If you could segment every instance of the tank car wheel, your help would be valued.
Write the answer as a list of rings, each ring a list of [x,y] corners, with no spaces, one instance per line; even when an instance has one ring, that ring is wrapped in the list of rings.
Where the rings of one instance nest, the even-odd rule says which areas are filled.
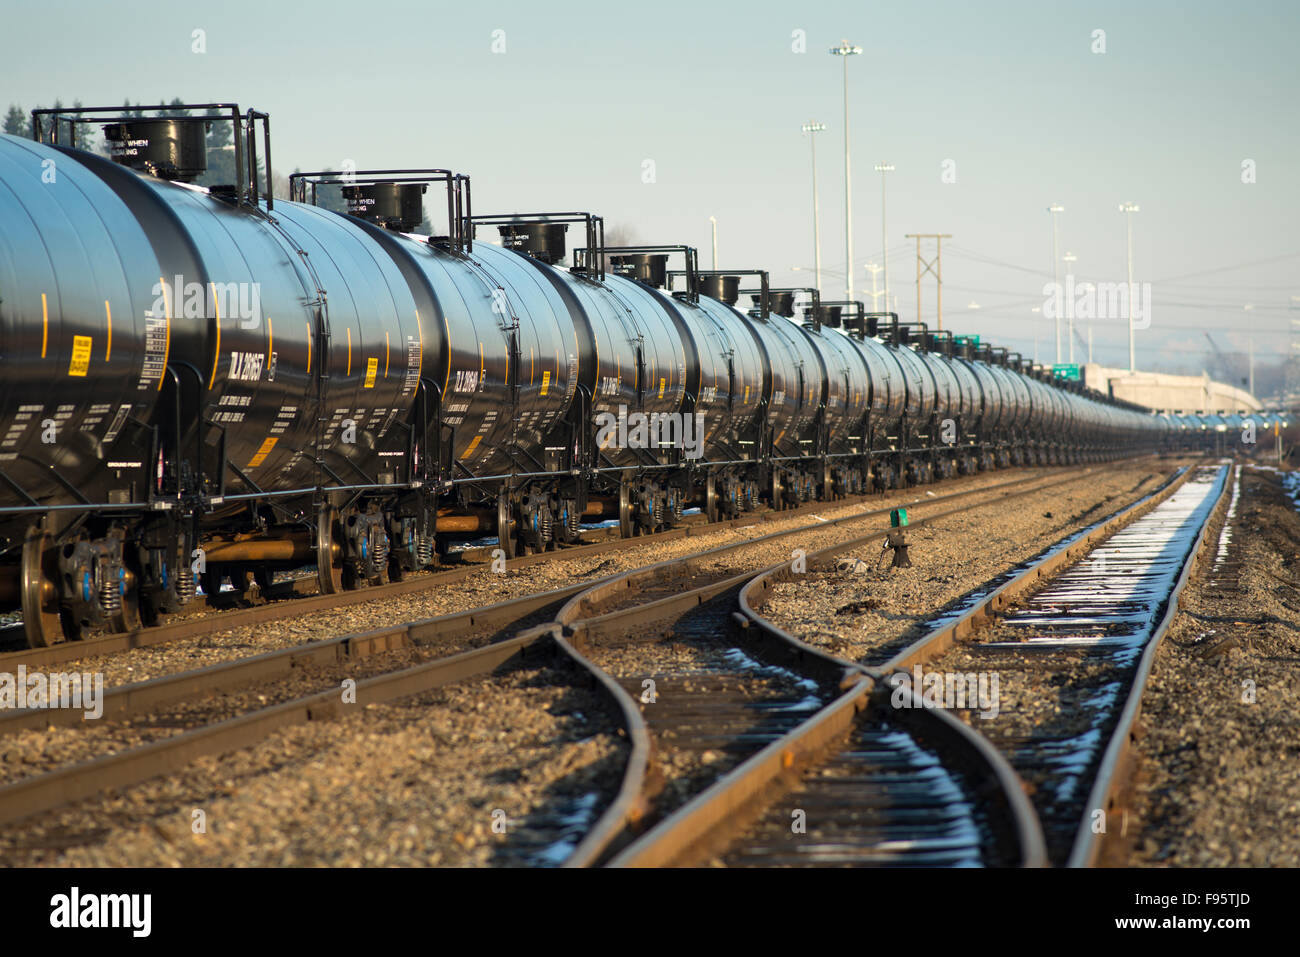
[[[721,505],[717,488],[717,476],[711,473],[707,478],[706,485],[706,501],[705,512],[707,520],[711,523],[719,521]]]
[[[335,594],[344,590],[342,530],[339,520],[337,509],[332,506],[322,506],[318,512],[316,535],[316,556],[318,587],[321,594]]]
[[[515,533],[510,498],[507,494],[503,493],[498,496],[497,521],[497,529],[498,545],[507,560],[516,557]]]
[[[252,580],[257,589],[259,600],[264,601],[268,600],[273,578],[273,575],[269,567],[264,565],[259,565],[251,569]]]
[[[829,502],[833,501],[838,498],[835,487],[835,480],[831,466],[828,464],[823,466],[822,485],[822,500]]]
[[[770,490],[771,499],[770,506],[775,511],[779,511],[784,509],[784,485],[779,472],[774,470],[771,475]]]
[[[192,599],[194,582],[182,544],[154,551],[140,548],[136,560],[142,563],[149,562],[150,575],[141,577],[138,587],[140,612],[142,623],[151,626],[159,624],[166,615],[180,611],[185,602]],[[151,579],[146,585],[146,577]]]
[[[207,566],[200,576],[200,584],[205,595],[210,601],[219,594],[224,574],[223,570],[219,565]]]
[[[23,547],[21,573],[21,600],[24,628],[29,647],[47,647],[64,641],[66,637],[58,606],[57,577],[58,560],[49,538],[38,526],[28,530]]]
[[[140,608],[139,584],[141,580],[140,570],[132,565],[126,565],[121,583],[120,608],[110,616],[109,622],[110,630],[116,633],[124,633],[138,630],[142,624]]]
[[[633,537],[636,532],[632,518],[632,503],[631,498],[632,494],[629,482],[621,481],[619,492],[619,514],[620,536],[625,539]]]

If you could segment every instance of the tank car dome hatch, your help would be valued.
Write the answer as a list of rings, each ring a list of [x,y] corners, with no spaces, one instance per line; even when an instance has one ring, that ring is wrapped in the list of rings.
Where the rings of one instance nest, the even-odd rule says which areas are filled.
[[[408,233],[418,228],[423,218],[423,204],[422,197],[427,188],[425,184],[388,182],[384,183],[344,186],[341,191],[349,214],[393,231]]]
[[[105,124],[103,130],[112,160],[121,165],[162,179],[190,183],[207,171],[206,134],[209,123],[197,118],[152,118]]]
[[[568,223],[534,223],[512,223],[497,226],[504,247],[514,251],[524,253],[541,262],[551,265],[556,265],[566,256],[566,235]]]
[[[769,310],[770,314],[782,316],[788,318],[792,318],[794,314],[794,293],[786,291],[769,291]],[[755,296],[755,306],[761,306],[761,296]]]
[[[668,254],[627,254],[610,256],[610,260],[613,272],[617,275],[638,281],[656,288],[665,287],[667,279]]]
[[[817,311],[817,319],[820,324],[832,328],[839,328],[841,324],[842,307],[835,305],[821,305]],[[811,319],[813,315],[813,307],[807,307],[804,314]]]
[[[733,305],[738,301],[740,280],[740,276],[724,275],[708,275],[700,277],[698,286],[700,294],[716,299],[728,305]]]

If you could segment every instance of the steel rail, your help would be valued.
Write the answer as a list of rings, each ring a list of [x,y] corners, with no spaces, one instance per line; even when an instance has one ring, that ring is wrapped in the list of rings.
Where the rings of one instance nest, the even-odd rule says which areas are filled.
[[[575,627],[580,621],[588,636],[598,636],[612,627],[625,627],[662,618],[689,608],[748,581],[755,573],[746,571],[631,608],[583,617],[596,606],[626,593],[633,593],[647,582],[678,570],[690,571],[693,567],[737,550],[811,532],[817,532],[855,521],[887,515],[892,509],[887,508],[852,514],[813,525],[775,532],[743,542],[728,544],[680,558],[668,559],[650,566],[630,570],[608,580],[597,583],[568,601],[555,618],[560,624]],[[989,501],[949,509],[911,522],[908,528],[918,528],[974,507],[982,507],[1003,502],[1008,498],[1039,492],[1088,478],[1094,469],[1088,467],[1079,474],[1057,479],[1026,489],[1016,489],[1043,476],[928,499],[912,504],[924,507],[971,498],[982,493],[997,495]],[[888,530],[871,531],[813,554],[826,554],[855,549],[888,536]],[[778,570],[789,563],[784,562],[766,571]]]
[[[780,632],[762,645],[761,656],[769,662],[798,667],[803,674],[815,673],[822,685],[838,685],[843,693],[785,736],[755,754],[657,826],[613,859],[621,865],[649,866],[673,862],[739,809],[750,805],[772,782],[846,732],[870,695],[878,676],[862,667],[813,648]],[[746,571],[641,605],[583,617],[608,599],[633,592],[640,583],[659,579],[671,568],[687,568],[736,548],[725,546],[684,558],[668,560],[595,585],[570,599],[555,617],[563,635],[580,651],[595,637],[680,614],[755,577]],[[986,776],[996,781],[997,803],[1006,806],[1023,865],[1034,866],[1046,861],[1041,831],[1014,774],[998,752],[950,715],[917,708],[906,717],[922,725],[929,733],[963,741]],[[630,759],[616,800],[601,817],[602,840],[608,847],[637,825],[645,812],[643,787],[648,778],[650,750],[645,750],[643,764]],[[910,527],[919,527],[957,513],[1003,502],[1008,496],[1030,494],[1084,478],[1093,470],[1085,468],[1084,473],[1014,492],[998,486],[1001,495],[972,505],[947,509],[916,521]],[[821,558],[886,537],[888,531],[874,531],[810,554]],[[743,544],[749,545],[796,533],[779,532]],[[630,700],[631,719],[645,725],[640,712]],[[764,570],[764,574],[789,566],[784,562]],[[970,494],[958,493],[944,499],[968,498]],[[831,523],[823,523],[804,531],[824,529]],[[930,506],[941,501],[936,497],[923,503]]]
[[[234,750],[258,743],[275,730],[308,721],[330,719],[355,705],[342,703],[340,691],[331,689],[265,708],[121,752],[61,768],[0,787],[0,824],[14,822],[109,789],[134,785],[206,755]],[[541,647],[563,652],[569,660],[585,669],[611,700],[633,749],[619,794],[566,862],[573,866],[593,863],[641,812],[640,794],[651,747],[643,719],[631,698],[552,626],[533,628],[505,641],[357,682],[356,704],[378,703],[417,694],[443,685],[487,674],[515,656]],[[429,640],[430,635],[445,634],[452,621],[482,627],[497,621],[505,606],[535,610],[576,591],[590,590],[590,583],[580,584],[479,609],[334,639],[322,654],[362,654]],[[878,509],[722,547],[703,554],[738,549],[779,536],[817,530],[846,521],[878,515],[889,509]],[[1002,490],[1044,478],[1040,475],[939,497],[953,501]],[[241,669],[266,667],[235,662],[204,669],[224,674],[223,680],[236,681]],[[261,658],[277,658],[275,668],[293,659],[291,655],[272,654]],[[1090,469],[1083,474],[1050,482],[1049,486],[1085,478]],[[131,689],[138,698],[152,694],[138,688]],[[130,695],[117,700],[128,703]]]
[[[989,622],[994,615],[1089,552],[1098,543],[1149,512],[1172,495],[1185,483],[1192,473],[1191,468],[1183,467],[1161,488],[1089,527],[1080,534],[1070,537],[1068,545],[1053,548],[957,617],[923,636],[878,667],[881,672],[906,672],[939,656]]]
[[[1118,832],[1122,835],[1127,831],[1123,798],[1136,766],[1135,746],[1137,738],[1136,724],[1141,712],[1142,699],[1158,648],[1178,614],[1184,590],[1194,574],[1213,556],[1217,542],[1208,533],[1211,528],[1223,522],[1233,488],[1233,476],[1238,466],[1229,464],[1216,501],[1201,527],[1166,602],[1161,620],[1148,640],[1130,684],[1128,693],[1118,721],[1111,733],[1086,804],[1067,863],[1068,867],[1085,867],[1098,865],[1108,838],[1117,833],[1112,824],[1119,824]],[[1091,811],[1104,810],[1107,825],[1103,833],[1094,833]],[[1122,818],[1117,822],[1112,820],[1116,815]]]
[[[515,656],[550,641],[550,630],[545,625],[501,642],[357,682],[355,703],[343,703],[339,688],[319,692],[191,730],[164,739],[19,780],[0,787],[0,826],[115,788],[131,786],[182,766],[199,757],[235,750],[259,743],[274,731],[307,722],[332,719],[347,711],[418,694],[458,681],[487,674]]]
[[[110,788],[135,784],[206,754],[255,744],[277,727],[332,716],[339,711],[340,692],[330,689],[132,749],[27,778],[0,787],[0,825]],[[531,612],[566,595],[591,589],[591,583],[581,583],[561,589],[447,616],[340,637],[322,645],[320,655],[361,654],[434,639],[455,624],[473,626],[499,621],[525,608]],[[106,698],[105,709],[112,708],[119,717],[164,700],[174,700],[179,688],[214,690],[211,680],[230,686],[258,673],[271,674],[293,666],[295,652],[305,664],[318,657],[304,646],[243,661],[230,662],[122,689]],[[544,625],[511,639],[359,682],[357,686],[381,689],[403,686],[404,675],[423,674],[433,683],[417,684],[414,693],[454,681],[484,674],[551,631]],[[643,774],[649,746],[638,749],[635,740],[645,732],[634,704],[614,697]],[[12,730],[61,716],[59,711],[14,712]],[[1033,476],[994,486],[951,493],[945,498],[956,499],[1043,479]],[[613,807],[627,815],[636,803],[620,795]],[[770,535],[709,551],[729,551],[770,539]],[[581,666],[586,660],[568,642],[559,646]],[[613,825],[599,822],[593,831],[616,831]],[[826,522],[777,535],[824,528]],[[590,674],[610,690],[598,669]],[[866,518],[884,509],[844,517]],[[633,770],[624,779],[637,779]],[[585,855],[594,844],[586,841]]]
[[[285,677],[304,667],[332,665],[396,649],[431,646],[448,637],[505,626],[550,605],[557,604],[588,586],[585,582],[549,591],[519,597],[502,602],[383,628],[292,646],[261,654],[116,687],[103,693],[101,721],[122,720],[175,702],[246,686],[259,681]],[[0,736],[26,730],[58,726],[74,726],[83,722],[82,713],[74,709],[26,709],[0,711]]]
[[[292,673],[294,669],[314,665],[323,665],[391,649],[431,643],[442,637],[484,627],[489,623],[506,624],[545,606],[576,595],[599,584],[621,578],[626,573],[617,573],[589,582],[582,582],[562,588],[523,596],[503,602],[360,634],[351,634],[287,648],[115,688],[103,696],[103,718],[120,719],[197,694],[209,694]],[[72,726],[80,722],[80,712],[67,709],[23,709],[0,712],[0,735],[47,726]],[[733,550],[768,540],[771,535],[710,550],[706,555]],[[827,522],[774,534],[779,536],[818,530],[832,524]],[[972,495],[986,489],[976,489],[955,495]],[[847,517],[871,517],[875,511]]]
[[[0,671],[10,671],[20,665],[41,668],[96,655],[115,654],[232,629],[424,591],[463,580],[482,568],[485,563],[463,565],[382,585],[331,594],[306,595],[292,600],[231,610],[208,616],[184,617],[151,627],[76,641],[66,641],[50,647],[0,653]],[[539,552],[510,559],[508,566],[516,569],[550,561],[569,561],[613,551],[631,550],[642,544],[663,542],[792,518],[822,510],[842,508],[869,502],[872,496],[859,496],[834,502],[813,502],[791,510],[752,512],[722,522],[682,525],[651,535],[612,539],[549,552]],[[985,489],[1007,486],[1043,477],[1036,475],[1014,479]],[[969,494],[980,490],[974,489],[952,494]]]

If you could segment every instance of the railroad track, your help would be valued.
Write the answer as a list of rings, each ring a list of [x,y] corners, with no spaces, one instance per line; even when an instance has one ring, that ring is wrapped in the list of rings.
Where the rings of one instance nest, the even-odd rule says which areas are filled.
[[[1211,517],[1226,509],[1231,487],[1227,467],[1188,469],[1165,488],[1054,549],[882,666],[884,672],[911,673],[918,667],[944,673],[998,674],[1005,702],[996,721],[971,721],[1007,758],[1030,792],[1052,863],[1086,867],[1101,861],[1107,840],[1127,835],[1126,791],[1131,771],[1130,746],[1136,734],[1142,695],[1156,648],[1177,611],[1178,598],[1199,557],[1209,549]]]
[[[9,823],[115,788],[127,787],[160,774],[172,772],[200,755],[217,754],[255,745],[277,730],[301,722],[329,719],[357,707],[423,693],[446,684],[486,675],[518,656],[559,655],[569,665],[585,666],[585,661],[546,627],[530,627],[556,606],[591,588],[588,582],[464,612],[383,629],[359,633],[114,689],[104,697],[104,717],[111,721],[145,720],[165,723],[165,709],[183,702],[190,711],[180,731],[138,746],[13,781],[0,788],[0,823]],[[202,706],[205,698],[275,680],[313,675],[332,688],[299,695],[215,721],[220,704]],[[435,651],[450,639],[462,642],[474,637],[488,644],[359,679],[354,703],[341,704],[337,681],[339,674],[358,674],[364,658],[414,648]],[[1039,475],[930,498],[929,504],[963,502],[978,497],[1000,502],[1015,489],[1035,490],[1084,479],[1092,471],[1084,468],[1063,475]],[[828,530],[883,515],[888,508],[853,513],[708,550],[712,558],[792,536],[826,535]],[[81,712],[39,710],[11,712],[0,718],[0,734],[81,721]],[[614,813],[591,831],[570,857],[572,863],[590,863],[621,828],[621,814]],[[606,688],[609,707],[626,719],[627,699],[611,683]]]
[[[522,596],[498,603],[382,629],[339,636],[114,688],[104,695],[104,719],[113,720],[137,716],[178,701],[225,692],[297,672],[353,661],[383,652],[437,645],[445,652],[465,650],[501,636],[494,633],[512,624],[518,630],[533,624],[538,610],[553,606],[586,589],[625,577],[617,572],[588,582]],[[876,509],[825,520],[718,547],[699,554],[698,559],[718,559],[744,549],[784,538],[823,534],[829,529],[886,515],[889,509]],[[32,728],[76,725],[83,719],[76,710],[25,709],[0,712],[0,735]],[[1028,482],[1055,485],[1085,478],[1088,471],[1062,479],[1037,476],[933,498],[931,502],[960,501],[983,495],[1001,495]],[[667,577],[660,586],[670,591],[680,590],[677,580]],[[667,567],[682,567],[671,562],[653,566],[655,576]],[[23,655],[17,662],[32,667],[32,658]]]
[[[762,750],[612,859],[613,864],[634,867],[712,861],[730,866],[880,866],[1041,865],[1049,861],[1044,833],[1019,777],[991,743],[945,709],[921,706],[920,691],[894,677],[949,650],[958,637],[969,638],[975,625],[1050,574],[1082,556],[1097,543],[1177,494],[1191,474],[1184,469],[1153,494],[1066,538],[1031,561],[972,594],[965,608],[937,614],[937,628],[879,668],[841,661],[858,679],[836,702]],[[742,625],[805,658],[828,657],[767,621],[757,612],[775,580],[794,577],[791,568],[771,568],[748,582],[740,596]],[[1174,540],[1185,542],[1188,529],[1202,530],[1215,485],[1199,480],[1152,522],[1168,525],[1183,511]],[[837,546],[808,555],[809,565],[827,565],[851,547]],[[1121,776],[1103,765],[1097,787],[1108,788]],[[1149,543],[1149,525],[1136,527],[1128,538]],[[970,721],[984,731],[985,721]]]
[[[648,741],[634,753],[619,797],[626,828],[609,863],[640,866],[698,862],[718,848],[718,828],[734,827],[775,784],[823,757],[836,769],[806,795],[826,823],[831,805],[844,829],[865,825],[894,832],[890,844],[841,845],[820,855],[819,863],[1042,863],[1043,841],[1015,776],[993,749],[949,715],[921,708],[886,717],[877,705],[883,686],[863,669],[785,636],[744,627],[729,636],[741,590],[753,579],[753,569],[719,567],[707,553],[633,572],[571,598],[556,618],[563,631],[558,637],[622,690],[630,727]],[[1059,483],[1048,483],[960,508],[920,507],[915,528],[966,510],[1000,505]],[[791,829],[789,809],[766,822],[771,842],[747,860],[758,863],[788,862],[779,839]],[[887,530],[872,530],[807,553],[811,563],[885,538]],[[963,751],[961,766],[950,773],[934,756],[937,749]],[[917,802],[904,810],[893,806],[902,794]],[[789,568],[788,560],[764,571]]]
[[[159,625],[57,644],[46,648],[23,648],[0,653],[0,671],[11,671],[24,664],[30,671],[94,656],[120,654],[133,649],[204,637],[222,631],[432,590],[461,582],[490,564],[490,548],[464,554],[486,558],[431,572],[412,575],[400,581],[332,594],[311,593],[315,578],[278,583],[267,595],[275,599],[252,607],[234,608],[225,593],[205,600],[204,611],[181,614]],[[635,549],[644,544],[670,541],[809,515],[871,502],[874,496],[860,496],[831,503],[815,502],[783,511],[761,510],[720,522],[709,523],[699,516],[688,516],[684,524],[655,534],[625,539],[613,537],[608,530],[590,530],[593,542],[573,547],[510,558],[508,568],[517,569],[548,562],[568,562],[603,554]],[[22,625],[0,629],[0,647],[16,648]],[[1016,476],[994,487],[1009,486],[1043,477],[1043,470],[1024,470],[1033,474]],[[1058,474],[1062,469],[1046,473]]]

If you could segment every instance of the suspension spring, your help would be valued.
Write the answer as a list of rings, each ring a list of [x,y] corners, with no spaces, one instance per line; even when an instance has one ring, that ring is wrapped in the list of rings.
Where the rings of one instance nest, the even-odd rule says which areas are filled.
[[[99,579],[98,596],[101,609],[107,614],[112,614],[117,612],[121,609],[122,599],[121,591],[122,583],[119,577],[113,576],[104,572]],[[119,569],[119,576],[123,573]]]
[[[194,599],[196,592],[196,583],[191,570],[187,567],[182,567],[177,576],[175,590],[178,601],[183,604]]]

